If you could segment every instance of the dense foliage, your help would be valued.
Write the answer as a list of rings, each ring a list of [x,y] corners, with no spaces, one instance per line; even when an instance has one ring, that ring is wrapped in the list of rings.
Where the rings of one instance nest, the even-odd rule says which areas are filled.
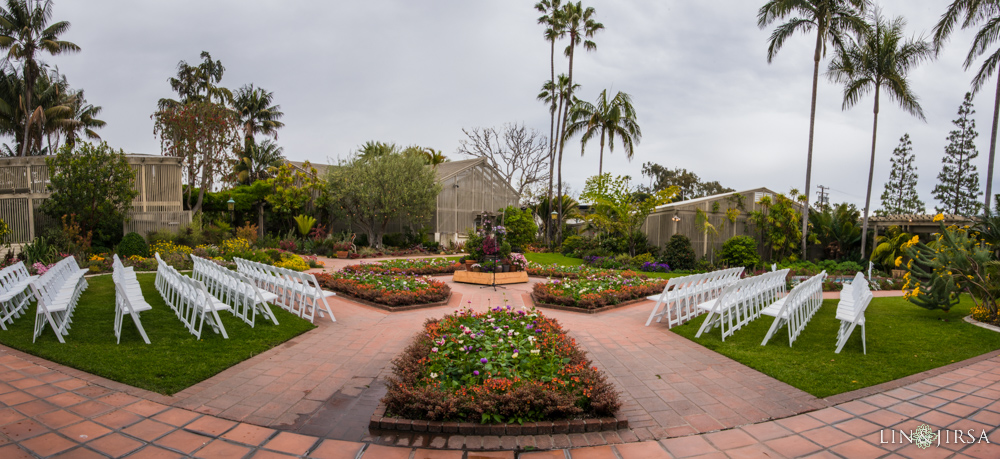
[[[387,378],[387,394],[382,400],[387,406],[387,415],[415,419],[488,423],[527,422],[584,417],[612,417],[621,404],[613,385],[586,358],[585,354],[554,320],[535,310],[514,310],[508,307],[495,307],[481,313],[466,309],[426,323],[424,330],[393,364],[393,375]]]

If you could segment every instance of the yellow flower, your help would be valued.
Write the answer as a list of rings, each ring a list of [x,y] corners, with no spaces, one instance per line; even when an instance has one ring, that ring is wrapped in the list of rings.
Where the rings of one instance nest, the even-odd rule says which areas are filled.
[[[945,220],[943,214],[940,213],[934,216],[936,217],[933,218],[933,222],[937,222]]]

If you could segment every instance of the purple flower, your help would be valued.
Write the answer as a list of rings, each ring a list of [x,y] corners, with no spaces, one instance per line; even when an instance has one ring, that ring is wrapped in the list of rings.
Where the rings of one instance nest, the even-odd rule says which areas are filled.
[[[482,364],[486,364],[488,361],[488,359],[486,358],[481,358],[480,361]]]
[[[476,377],[477,376],[480,374],[478,370],[474,370],[476,371],[473,371],[473,373]]]

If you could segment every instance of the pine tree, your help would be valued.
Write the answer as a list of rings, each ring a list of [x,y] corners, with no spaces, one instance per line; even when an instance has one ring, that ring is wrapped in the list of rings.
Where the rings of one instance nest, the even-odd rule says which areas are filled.
[[[892,167],[889,180],[885,185],[884,191],[881,196],[882,206],[886,214],[920,214],[925,213],[925,203],[920,200],[916,190],[918,177],[917,170],[914,164],[915,156],[912,152],[911,142],[907,132],[900,140],[900,144],[893,152],[891,163]]]
[[[981,205],[979,201],[979,177],[975,166],[970,162],[979,156],[974,141],[978,134],[975,128],[975,120],[971,118],[974,112],[971,93],[966,93],[964,100],[958,111],[959,118],[952,121],[958,129],[950,132],[948,139],[950,143],[945,149],[942,172],[938,174],[939,184],[933,189],[933,195],[942,205],[935,207],[936,212],[963,215],[976,215]]]

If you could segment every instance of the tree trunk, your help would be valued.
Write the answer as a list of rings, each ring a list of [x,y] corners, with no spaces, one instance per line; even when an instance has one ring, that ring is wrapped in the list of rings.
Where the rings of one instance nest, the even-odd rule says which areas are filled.
[[[877,132],[877,121],[879,110],[880,81],[876,80],[874,110],[873,130],[871,155],[865,206],[864,211],[862,231],[861,254],[862,259],[866,259],[867,234],[869,211],[875,159]]]
[[[807,156],[806,180],[804,193],[805,199],[803,205],[802,228],[801,253],[802,260],[806,262],[807,254],[807,238],[809,215],[810,210],[809,205],[809,196],[811,192],[811,170],[813,154],[814,140],[814,136],[818,87],[819,65],[821,59],[823,46],[823,28],[819,27],[817,31],[816,45],[814,55],[814,68],[812,86],[810,119]]]
[[[992,195],[992,188],[994,164],[998,126],[998,121],[1000,121],[1000,76],[998,76],[992,129],[989,155],[987,169],[986,187],[985,188],[984,214],[990,211],[990,207]]]

